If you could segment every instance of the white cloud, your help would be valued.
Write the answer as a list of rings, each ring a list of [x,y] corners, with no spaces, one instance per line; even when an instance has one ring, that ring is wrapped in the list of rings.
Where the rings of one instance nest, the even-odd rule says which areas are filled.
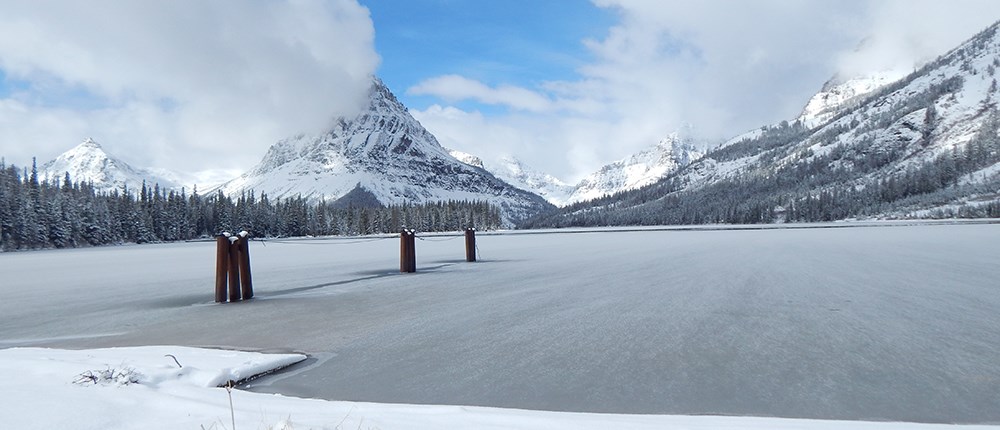
[[[513,155],[560,178],[573,178],[573,172],[583,172],[588,173],[608,160],[607,154],[615,149],[609,144],[634,133],[650,134],[648,128],[654,124],[625,120],[619,123],[596,121],[586,116],[561,116],[528,114],[511,114],[501,118],[489,117],[478,111],[467,111],[451,106],[432,105],[423,110],[411,109],[411,114],[436,136],[443,146],[464,151],[483,157],[496,160],[505,155]]]
[[[911,71],[921,64],[947,52],[1000,18],[1000,2],[993,0],[967,0],[943,2],[932,0],[884,0],[870,3],[863,22],[867,38],[856,50],[844,51],[838,58],[839,69],[846,75],[853,75],[874,70],[896,70],[904,72]]]
[[[546,97],[538,93],[521,87],[506,85],[492,88],[478,81],[457,75],[443,75],[426,80],[406,90],[409,94],[418,95],[430,95],[438,97],[450,102],[455,102],[470,99],[486,104],[507,106],[515,109],[536,112],[551,111],[554,107],[552,102]]]
[[[290,0],[246,3],[236,0],[211,1],[125,2],[102,0],[84,2],[43,0],[6,3],[0,21],[5,36],[0,39],[0,69],[18,88],[0,102],[0,152],[16,161],[34,155],[48,159],[91,136],[126,159],[141,165],[193,171],[207,169],[248,169],[276,139],[302,131],[318,131],[337,115],[350,114],[359,108],[379,60],[373,46],[374,30],[367,10],[352,0]]]
[[[457,145],[485,156],[494,156],[503,155],[493,151],[499,148],[505,148],[515,150],[527,150],[531,148],[522,139],[523,135],[507,124],[496,122],[490,122],[479,112],[467,112],[454,107],[445,107],[435,104],[423,110],[410,110],[411,114],[426,128],[440,130],[434,134],[441,145],[447,148],[455,149]],[[482,138],[470,142],[465,137],[479,133]]]

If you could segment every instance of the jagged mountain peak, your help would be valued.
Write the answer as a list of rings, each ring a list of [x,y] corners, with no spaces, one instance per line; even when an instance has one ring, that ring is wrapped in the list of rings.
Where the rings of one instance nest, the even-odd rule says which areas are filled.
[[[84,139],[82,143],[77,146],[79,147],[91,149],[103,149],[100,144],[90,137],[88,137]]]
[[[83,140],[82,142],[59,156],[60,157],[66,159],[88,158],[94,160],[110,159],[113,161],[118,161],[107,154],[99,143],[92,138],[88,137]]]
[[[319,135],[300,134],[280,141],[270,147],[262,162],[249,173],[256,175],[265,174],[278,167],[300,159],[306,159],[326,169],[336,168],[346,159],[354,160],[383,161],[401,155],[420,156],[424,155],[447,156],[447,152],[437,143],[436,139],[415,120],[381,80],[373,78],[367,101],[361,112],[352,118],[339,117],[332,121],[333,125],[328,131]],[[349,162],[346,167],[350,168],[354,165]]]
[[[366,106],[356,116],[336,118],[327,132],[316,135],[300,135],[280,141],[272,146],[259,164],[248,172],[222,186],[224,193],[237,194],[249,190],[279,198],[299,195],[313,201],[333,201],[357,189],[371,193],[383,204],[419,203],[448,200],[487,200],[499,206],[505,219],[510,222],[528,217],[551,206],[540,197],[507,184],[480,168],[473,168],[453,158],[438,142],[409,112],[380,80],[373,78]]]

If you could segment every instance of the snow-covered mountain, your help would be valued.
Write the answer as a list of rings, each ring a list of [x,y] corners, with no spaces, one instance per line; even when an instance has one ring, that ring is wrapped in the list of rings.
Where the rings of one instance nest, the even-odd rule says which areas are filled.
[[[124,186],[131,190],[139,190],[144,182],[151,188],[158,183],[161,189],[177,189],[181,187],[177,182],[161,174],[155,173],[149,169],[137,168],[105,152],[101,145],[91,138],[87,138],[80,144],[39,167],[40,176],[46,181],[61,181],[67,172],[73,182],[90,182],[96,190],[101,191],[122,190]]]
[[[552,204],[559,206],[566,204],[575,187],[560,180],[552,175],[542,172],[527,165],[512,155],[504,155],[494,162],[487,162],[477,156],[456,150],[448,150],[453,157],[466,164],[484,169],[500,179],[516,187],[533,193],[542,197]]]
[[[540,197],[507,184],[481,168],[471,166],[454,159],[438,142],[434,136],[421,126],[380,80],[374,78],[367,107],[355,118],[338,118],[331,130],[319,135],[301,135],[282,140],[272,146],[258,165],[241,176],[226,183],[221,188],[227,195],[236,195],[249,190],[278,198],[299,195],[312,201],[333,201],[353,191],[367,191],[384,204],[420,203],[449,200],[487,200],[500,207],[506,220],[517,221],[553,207]]]
[[[675,132],[661,140],[654,146],[621,160],[604,166],[598,171],[587,176],[577,184],[567,200],[570,203],[588,200],[619,192],[638,188],[654,183],[704,155],[693,144],[690,138],[684,137],[680,132]]]

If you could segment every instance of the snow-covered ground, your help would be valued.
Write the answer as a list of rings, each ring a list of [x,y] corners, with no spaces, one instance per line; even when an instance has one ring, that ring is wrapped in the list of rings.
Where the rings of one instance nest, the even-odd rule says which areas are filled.
[[[813,429],[934,430],[952,426],[886,423],[802,420],[767,418],[589,414],[548,412],[476,407],[404,405],[322,401],[246,392],[218,387],[230,381],[299,361],[304,356],[293,354],[265,354],[168,346],[97,349],[76,351],[36,348],[13,348],[0,351],[0,422],[5,429],[87,429],[102,430],[125,429],[297,429],[429,429],[458,428],[481,429],[726,429]],[[114,379],[91,378],[108,372],[115,375]],[[962,426],[970,430],[991,428],[987,426]]]
[[[465,263],[462,239],[431,236],[417,243],[418,274],[398,274],[398,240],[390,238],[288,240],[251,244],[256,299],[240,304],[213,305],[214,244],[207,242],[0,254],[0,349],[0,368],[0,428],[230,428],[228,394],[213,384],[297,359],[168,346],[135,349],[106,347],[169,345],[308,354],[311,358],[285,372],[253,382],[251,390],[282,392],[283,396],[234,390],[237,428],[268,428],[289,419],[295,428],[920,428],[925,426],[828,419],[985,423],[1000,422],[1000,296],[996,280],[1000,278],[1000,228],[996,225],[920,225],[824,229],[525,232],[521,234],[479,235],[480,263]],[[128,386],[73,384],[82,372],[127,367],[144,376]],[[822,420],[689,416],[706,414],[817,418]],[[286,395],[367,402],[301,400]],[[504,407],[409,405],[415,403]]]

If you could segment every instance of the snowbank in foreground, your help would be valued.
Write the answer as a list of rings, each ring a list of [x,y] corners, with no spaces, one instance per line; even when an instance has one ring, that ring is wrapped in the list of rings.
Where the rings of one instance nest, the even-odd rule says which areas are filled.
[[[266,354],[169,346],[155,346],[71,351],[34,348],[0,349],[0,427],[8,429],[232,429],[228,393],[220,385],[299,362],[306,357],[296,354]],[[264,429],[355,428],[388,430],[461,428],[474,429],[803,429],[873,429],[878,430],[955,428],[951,426],[902,423],[882,423],[733,417],[621,415],[546,412],[474,407],[397,405],[324,401],[245,392],[233,390],[232,397],[237,429]],[[961,426],[962,429],[999,429],[993,426]]]

